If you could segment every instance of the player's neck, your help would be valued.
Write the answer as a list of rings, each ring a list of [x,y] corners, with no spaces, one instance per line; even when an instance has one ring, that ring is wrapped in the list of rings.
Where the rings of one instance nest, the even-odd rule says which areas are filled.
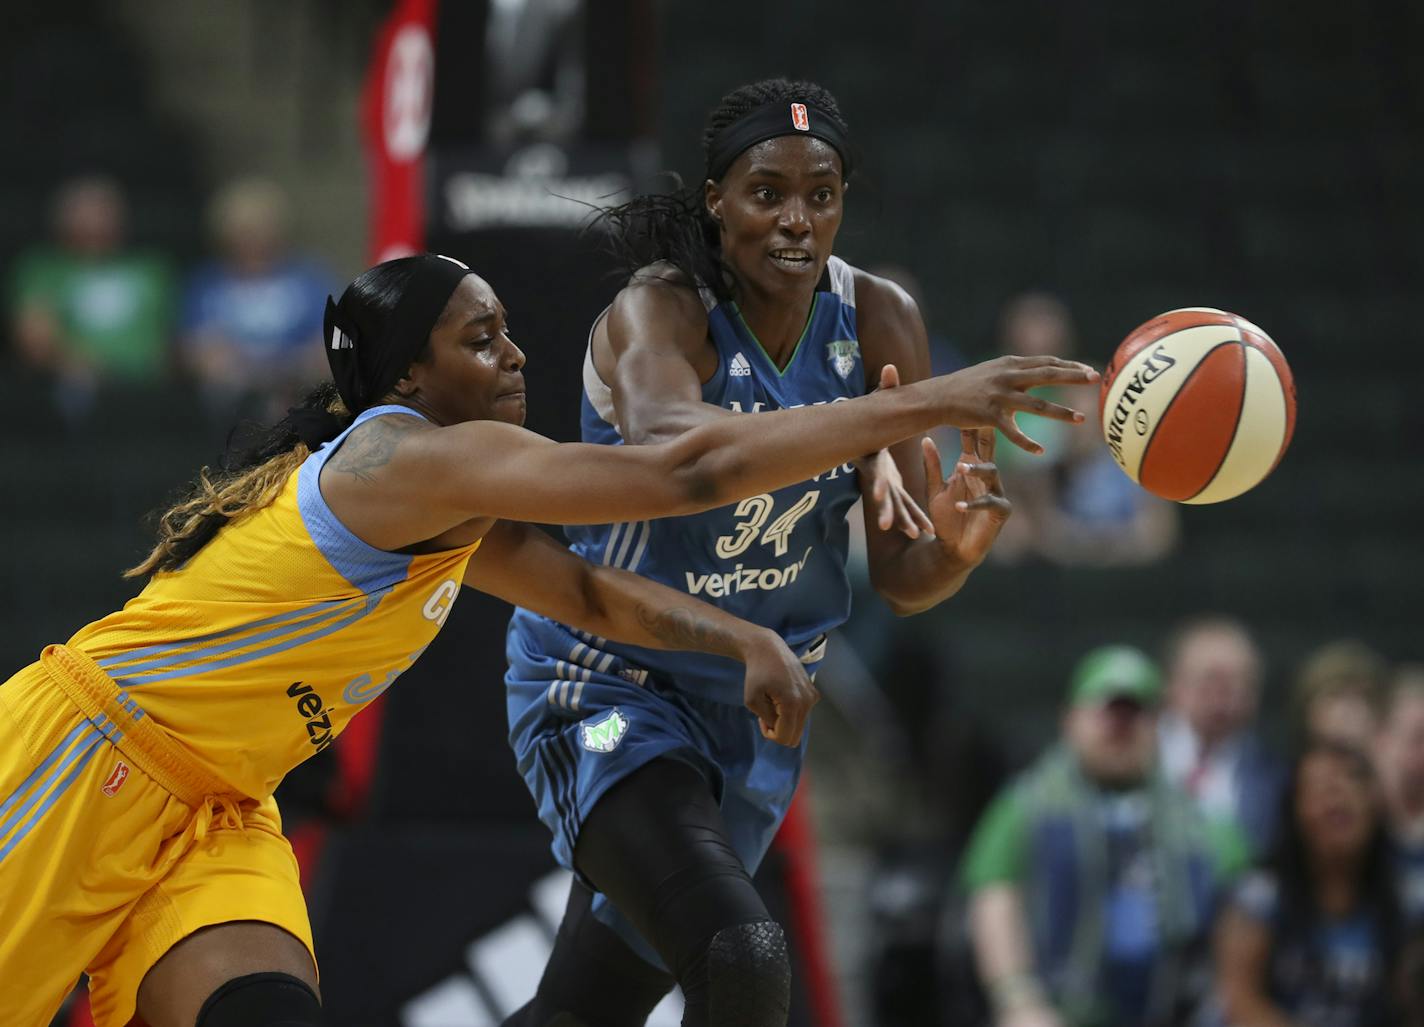
[[[747,287],[738,298],[738,308],[745,323],[765,352],[778,367],[784,370],[791,359],[804,332],[815,297],[814,288],[798,294],[759,292]]]

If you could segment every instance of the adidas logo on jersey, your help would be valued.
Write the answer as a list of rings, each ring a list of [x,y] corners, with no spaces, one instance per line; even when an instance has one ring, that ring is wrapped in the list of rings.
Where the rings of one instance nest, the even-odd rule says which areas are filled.
[[[751,369],[749,364],[743,354],[739,351],[733,357],[729,367],[729,376],[734,377],[747,377],[751,375]]]

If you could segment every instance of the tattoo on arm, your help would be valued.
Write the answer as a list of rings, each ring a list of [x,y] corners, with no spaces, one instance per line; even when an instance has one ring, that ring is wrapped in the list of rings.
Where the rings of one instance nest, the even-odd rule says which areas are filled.
[[[676,649],[711,653],[734,657],[736,650],[732,633],[692,610],[681,608],[655,609],[638,602],[636,612],[639,623],[655,638]]]
[[[348,437],[341,447],[330,459],[329,466],[335,470],[350,474],[363,481],[372,481],[376,470],[388,463],[393,453],[405,436],[419,427],[411,418],[380,417],[371,421]]]

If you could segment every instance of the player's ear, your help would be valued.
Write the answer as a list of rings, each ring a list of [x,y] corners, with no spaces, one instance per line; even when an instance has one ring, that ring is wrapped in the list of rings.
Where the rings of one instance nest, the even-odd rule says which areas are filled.
[[[709,216],[718,225],[722,225],[722,202],[723,198],[720,186],[715,180],[707,179],[704,186],[704,203]]]
[[[408,399],[420,392],[420,384],[419,379],[421,372],[421,364],[417,362],[397,381],[391,390],[402,399]]]

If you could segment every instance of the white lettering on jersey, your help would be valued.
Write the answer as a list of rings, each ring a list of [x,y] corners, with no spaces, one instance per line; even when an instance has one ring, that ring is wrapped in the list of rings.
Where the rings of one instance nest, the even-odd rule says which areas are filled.
[[[744,591],[769,591],[787,587],[795,582],[808,561],[813,547],[808,547],[800,560],[780,568],[745,568],[739,562],[731,571],[698,575],[689,572],[685,574],[687,591],[694,596],[705,594],[712,598],[720,598]]]
[[[447,579],[438,586],[425,603],[422,612],[424,617],[442,626],[446,619],[455,599],[458,594],[460,586],[452,579]]]

